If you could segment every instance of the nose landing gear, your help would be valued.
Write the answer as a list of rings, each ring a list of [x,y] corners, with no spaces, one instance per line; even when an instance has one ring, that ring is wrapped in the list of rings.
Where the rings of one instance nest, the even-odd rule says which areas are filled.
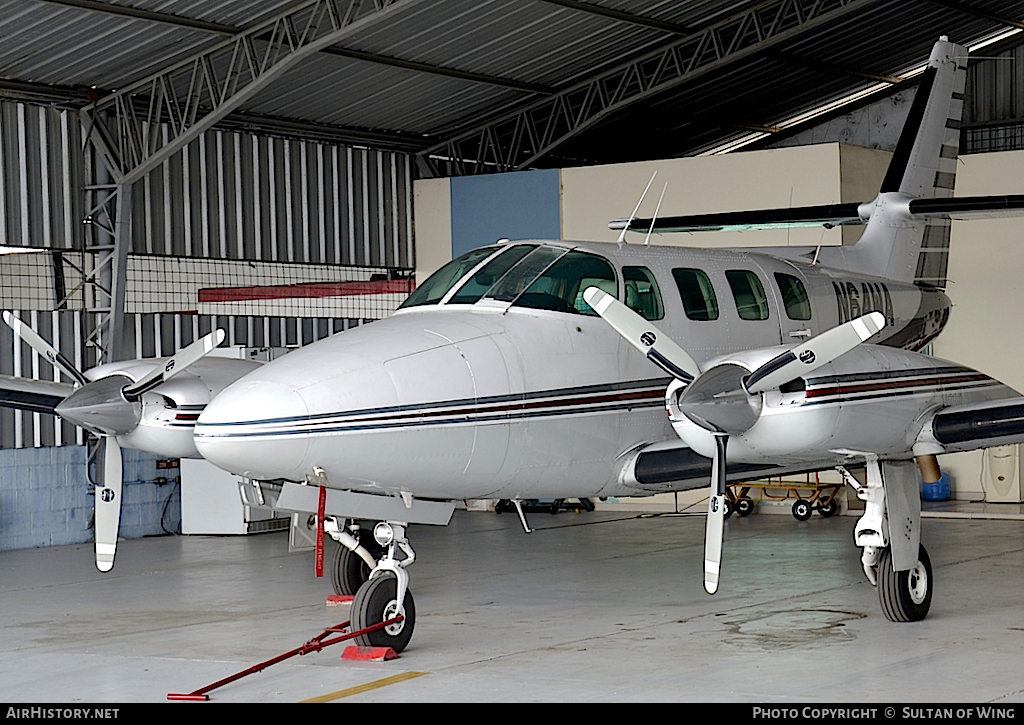
[[[397,653],[403,651],[411,639],[415,623],[415,605],[413,597],[408,588],[409,577],[405,569],[415,561],[415,555],[405,535],[406,524],[401,522],[383,521],[374,526],[373,538],[384,552],[368,576],[367,580],[359,586],[352,604],[352,618],[353,628],[358,630],[401,616],[402,620],[386,627],[361,635],[355,639],[356,643],[363,646],[391,647]]]

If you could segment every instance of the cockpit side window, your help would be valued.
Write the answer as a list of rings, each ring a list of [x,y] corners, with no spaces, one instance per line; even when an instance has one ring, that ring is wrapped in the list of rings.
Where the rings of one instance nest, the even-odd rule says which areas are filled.
[[[812,311],[808,295],[802,281],[797,277],[781,273],[775,273],[775,278],[779,286],[787,316],[792,320],[804,321],[812,319]]]
[[[660,291],[656,280],[650,270],[643,266],[630,267],[623,267],[623,273],[625,292],[625,304],[646,319],[650,321],[664,319],[664,308]]]
[[[495,246],[489,246],[467,252],[444,266],[433,274],[421,285],[400,305],[399,309],[403,309],[416,306],[437,304],[445,295],[456,284],[471,270],[487,257],[501,249]]]
[[[571,250],[546,270],[513,302],[514,306],[596,316],[596,312],[584,301],[583,294],[588,287],[596,287],[616,297],[617,282],[614,268],[608,260],[593,254]]]
[[[671,270],[682,300],[685,312],[689,319],[697,321],[712,321],[719,319],[719,309],[716,296],[711,282],[706,273],[698,269],[679,268]]]
[[[535,249],[535,245],[516,245],[508,249],[501,254],[492,258],[474,274],[447,300],[445,304],[473,304],[483,297],[486,292],[511,268],[531,251]]]
[[[747,270],[728,270],[725,274],[733,294],[739,316],[742,320],[767,320],[769,316],[769,304],[761,281],[754,272]]]

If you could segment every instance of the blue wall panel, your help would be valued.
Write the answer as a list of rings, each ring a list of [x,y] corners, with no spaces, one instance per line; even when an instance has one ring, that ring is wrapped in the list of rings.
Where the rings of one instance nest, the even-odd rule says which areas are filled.
[[[92,520],[94,501],[85,473],[86,450],[83,445],[0,450],[0,551],[56,545],[79,544],[93,541]],[[124,468],[124,486],[121,517],[120,536],[127,539],[162,534],[180,529],[180,488],[176,480],[161,485],[154,482],[158,477],[177,478],[178,469],[157,470],[155,455],[123,448]]]
[[[472,249],[493,243],[502,238],[516,239],[559,239],[561,230],[560,209],[560,174],[558,169],[550,169],[489,175],[456,177],[451,180],[452,257],[457,256]]]

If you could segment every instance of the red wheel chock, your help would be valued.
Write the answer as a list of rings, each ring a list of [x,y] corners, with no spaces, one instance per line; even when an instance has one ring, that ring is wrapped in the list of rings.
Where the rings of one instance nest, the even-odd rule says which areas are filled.
[[[348,646],[341,656],[341,660],[360,661],[373,661],[377,662],[397,659],[399,655],[392,647],[382,647]]]
[[[354,632],[347,632],[350,622],[327,628],[323,632],[299,647],[207,686],[186,694],[168,694],[166,699],[174,701],[206,701],[210,699],[208,693],[213,690],[253,673],[259,672],[272,665],[297,655],[301,656],[313,652],[318,652],[328,646],[372,632],[402,621],[403,617],[396,617]],[[358,648],[351,647],[347,649],[390,650],[394,657],[382,657],[382,659],[392,659],[398,656],[391,647],[382,647]],[[325,639],[332,634],[341,635],[331,639]],[[356,659],[370,659],[361,657]]]

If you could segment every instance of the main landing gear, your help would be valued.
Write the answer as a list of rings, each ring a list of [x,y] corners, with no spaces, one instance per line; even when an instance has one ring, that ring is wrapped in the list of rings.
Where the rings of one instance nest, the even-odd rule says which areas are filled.
[[[911,622],[924,620],[930,609],[934,579],[930,559],[924,546],[920,544],[920,523],[921,513],[915,466],[912,462],[884,462],[868,459],[867,484],[861,484],[843,467],[837,469],[865,503],[865,514],[859,519],[855,528],[855,541],[862,549],[861,561],[866,576],[877,589],[882,610],[888,620],[895,622]]]
[[[352,523],[342,528],[328,520],[324,529],[340,544],[331,573],[332,583],[337,594],[354,595],[351,618],[353,630],[359,630],[401,616],[402,621],[355,638],[356,645],[390,647],[397,652],[402,652],[411,639],[415,623],[415,602],[408,588],[409,578],[405,568],[414,562],[415,554],[405,536],[406,523],[402,522],[382,521],[374,527],[372,534]]]

